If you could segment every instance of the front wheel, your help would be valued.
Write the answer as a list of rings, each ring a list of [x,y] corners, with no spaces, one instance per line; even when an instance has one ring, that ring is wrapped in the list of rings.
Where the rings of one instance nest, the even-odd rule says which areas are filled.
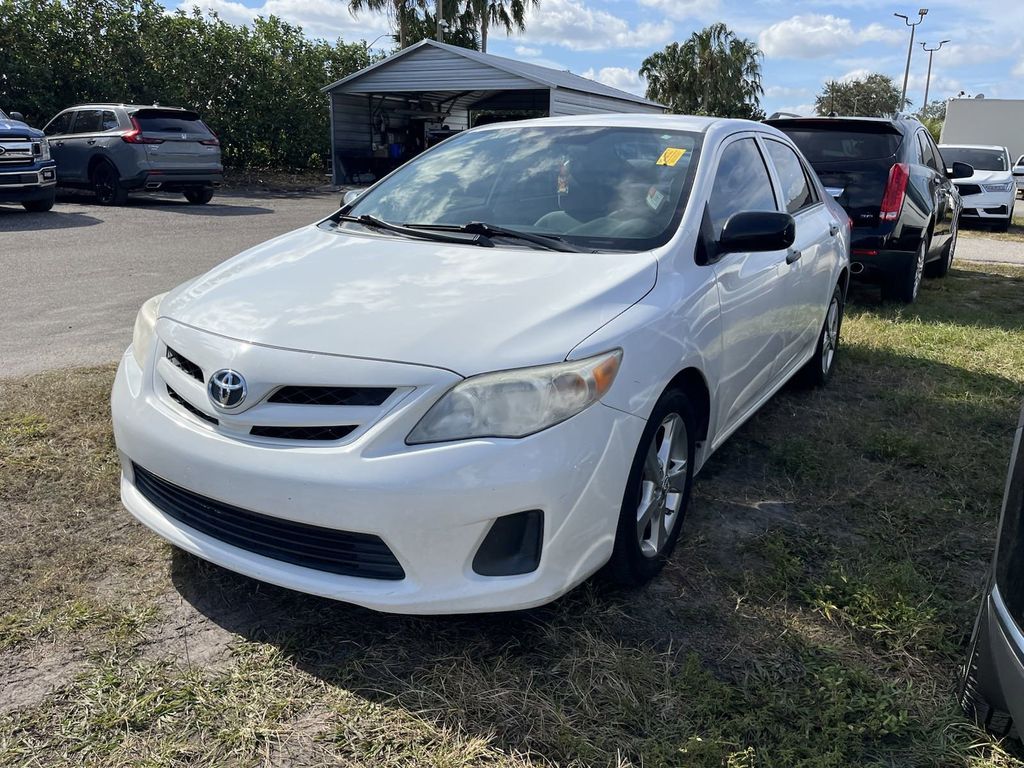
[[[39,213],[51,210],[55,202],[55,193],[52,193],[44,198],[36,200],[24,201],[22,204],[26,211]]]
[[[675,546],[688,505],[692,486],[695,449],[695,416],[688,400],[682,392],[671,389],[661,397],[652,412],[638,446],[628,477],[619,516],[613,553],[606,570],[615,582],[630,586],[639,586],[651,579],[661,570]]]
[[[97,202],[101,205],[110,206],[117,206],[124,205],[127,201],[128,193],[121,183],[118,171],[110,162],[102,161],[94,169],[90,177]]]
[[[184,196],[189,203],[195,205],[202,205],[210,202],[215,194],[213,188],[201,188],[199,189],[189,189],[184,192]]]
[[[821,387],[826,385],[830,379],[835,368],[839,347],[844,305],[843,287],[837,285],[830,300],[816,347],[815,353],[798,374],[801,383],[811,387]]]

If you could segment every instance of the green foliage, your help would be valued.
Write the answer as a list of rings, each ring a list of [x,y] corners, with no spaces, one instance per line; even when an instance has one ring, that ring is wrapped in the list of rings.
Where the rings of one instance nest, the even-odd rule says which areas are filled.
[[[676,113],[762,119],[764,114],[760,107],[760,98],[763,94],[760,60],[763,54],[752,41],[739,38],[722,23],[715,23],[701,31],[693,33],[686,42],[669,44],[663,51],[654,53],[643,61],[639,72],[648,82],[646,97],[667,105]]]
[[[947,102],[944,100],[933,100],[924,106],[921,111],[919,116],[921,121],[928,129],[936,143],[939,143],[942,128],[946,117]]]
[[[443,17],[450,25],[444,34],[444,42],[450,44],[473,50],[480,50],[480,36],[477,19],[471,9],[458,0],[444,0]],[[437,25],[436,17],[432,12],[433,4],[429,9],[425,6],[420,8],[410,7],[405,10],[406,46],[412,45],[424,39],[432,39],[436,37]],[[398,35],[394,35],[395,43],[399,42]]]
[[[818,114],[827,115],[832,112],[844,116],[862,116],[877,117],[888,116],[901,111],[900,99],[901,95],[900,88],[886,75],[875,73],[861,79],[856,79],[844,82],[830,81],[816,98],[815,105]],[[908,99],[903,106],[908,106],[912,103]]]
[[[157,0],[0,0],[0,106],[23,112],[31,124],[41,125],[66,106],[87,101],[151,103],[196,108],[221,138],[227,165],[305,168],[314,157],[329,157],[328,103],[319,88],[370,63],[364,45],[306,39],[301,29],[274,17],[257,19],[251,27],[231,25],[213,14],[178,11],[170,15]]]

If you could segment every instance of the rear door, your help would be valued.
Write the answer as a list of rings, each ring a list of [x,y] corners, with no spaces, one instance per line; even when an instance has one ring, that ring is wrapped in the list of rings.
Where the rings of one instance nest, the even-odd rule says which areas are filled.
[[[920,129],[916,136],[920,152],[921,163],[927,168],[928,189],[932,194],[934,206],[934,226],[931,250],[933,254],[943,248],[951,233],[957,214],[957,201],[954,186],[945,171],[944,163],[939,152],[927,130]]]
[[[721,312],[722,338],[718,391],[713,401],[718,405],[717,423],[725,425],[723,435],[747,415],[774,383],[776,362],[784,351],[789,330],[784,293],[780,288],[779,265],[785,263],[786,251],[725,254],[710,267],[715,271]],[[779,211],[767,164],[758,143],[751,133],[731,139],[720,152],[713,188],[707,204],[708,237],[717,241],[727,220],[736,213],[747,211]]]
[[[211,172],[218,170],[221,165],[219,143],[213,133],[202,121],[196,112],[154,109],[139,109],[131,118],[147,143],[138,145],[145,148],[147,160],[152,170]]]
[[[795,151],[785,143],[768,137],[761,137],[776,175],[785,210],[793,216],[796,223],[796,238],[788,256],[780,265],[780,285],[787,299],[790,328],[784,353],[778,357],[777,372],[785,373],[816,344],[833,287],[832,282],[833,267],[837,259],[839,224],[820,197],[816,185],[810,180],[809,173]]]

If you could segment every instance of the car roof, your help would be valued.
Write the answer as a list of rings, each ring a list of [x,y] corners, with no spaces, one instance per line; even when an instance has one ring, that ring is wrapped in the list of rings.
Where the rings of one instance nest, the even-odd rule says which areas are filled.
[[[684,131],[708,135],[712,139],[743,131],[754,131],[789,139],[772,126],[760,122],[742,119],[670,114],[634,113],[607,113],[595,115],[576,115],[533,119],[500,123],[493,123],[473,129],[483,131],[514,127],[555,127],[559,126],[600,127],[629,127]]]
[[[145,109],[157,109],[170,111],[191,112],[195,112],[195,110],[181,107],[168,106],[153,104],[148,105],[130,104],[118,102],[91,102],[72,105],[65,109],[81,109],[111,107],[122,108],[131,111],[137,111]]]
[[[941,148],[977,149],[984,150],[989,150],[1009,153],[1007,148],[1003,146],[991,145],[956,144],[943,143],[938,145]]]
[[[847,116],[819,116],[771,118],[763,121],[772,126],[829,124],[842,123],[868,125],[887,125],[897,128],[903,133],[920,128],[922,125],[918,119],[909,115],[900,115],[891,117]]]

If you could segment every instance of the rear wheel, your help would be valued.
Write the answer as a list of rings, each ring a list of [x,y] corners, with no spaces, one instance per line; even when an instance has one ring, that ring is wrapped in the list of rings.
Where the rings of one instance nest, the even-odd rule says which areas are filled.
[[[638,446],[629,474],[620,511],[613,554],[607,569],[612,579],[620,584],[638,586],[653,578],[662,568],[675,546],[688,505],[693,477],[696,419],[689,401],[680,391],[670,390],[661,397],[651,414]]]
[[[90,179],[98,203],[102,205],[114,206],[123,205],[127,202],[128,193],[121,183],[118,171],[110,162],[104,161],[96,165],[91,174]]]
[[[883,287],[883,296],[888,300],[894,300],[909,304],[916,301],[923,275],[928,248],[928,240],[922,240],[912,263],[906,266],[903,271],[895,275]]]
[[[198,205],[205,204],[211,201],[214,195],[214,190],[210,188],[186,189],[184,195],[187,200],[190,204]]]
[[[55,193],[51,192],[48,196],[42,199],[22,202],[22,206],[29,212],[45,212],[51,210],[55,202]]]
[[[814,356],[805,364],[798,374],[800,383],[813,387],[821,387],[826,385],[830,379],[835,368],[839,347],[844,305],[842,287],[837,285],[831,298],[819,337]]]

